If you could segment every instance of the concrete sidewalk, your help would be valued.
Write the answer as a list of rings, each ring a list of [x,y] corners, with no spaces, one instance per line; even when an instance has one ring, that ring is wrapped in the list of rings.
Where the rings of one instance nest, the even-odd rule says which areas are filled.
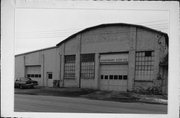
[[[15,94],[21,94],[38,95],[56,96],[77,97],[81,97],[90,99],[103,100],[113,101],[122,102],[141,102],[155,104],[162,104],[167,105],[167,97],[159,95],[143,95],[135,93],[130,92],[126,92],[108,91],[103,91],[91,89],[75,88],[50,88],[38,87],[34,89],[15,89]]]

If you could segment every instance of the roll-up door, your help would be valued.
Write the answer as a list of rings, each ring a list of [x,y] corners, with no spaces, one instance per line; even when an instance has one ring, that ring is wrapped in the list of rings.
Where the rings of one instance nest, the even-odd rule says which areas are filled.
[[[127,63],[128,57],[127,59],[128,55],[126,54],[120,54],[112,55],[113,54],[109,55],[101,56],[100,61],[101,62],[100,69],[100,89],[102,90],[106,90],[123,91],[127,91],[128,69],[128,61]]]
[[[26,66],[26,76],[32,78],[30,79],[38,81],[38,85],[43,86],[43,81],[41,75],[41,66]]]

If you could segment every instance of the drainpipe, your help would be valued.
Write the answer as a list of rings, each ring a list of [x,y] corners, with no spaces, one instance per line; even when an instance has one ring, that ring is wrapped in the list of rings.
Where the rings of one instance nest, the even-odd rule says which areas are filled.
[[[61,54],[59,52],[58,55],[59,53],[58,57],[59,55],[59,60],[58,60],[60,64],[58,66],[59,70],[59,74],[58,75],[60,83],[59,81],[59,87],[61,87],[61,80],[62,82],[61,75],[61,62],[62,58],[61,60]]]
[[[45,80],[43,79],[45,79],[44,76],[44,54],[42,54],[42,73],[43,83],[43,87],[45,87],[45,83],[44,85]]]
[[[24,70],[24,77],[26,77],[26,66],[25,59],[26,61],[25,56],[24,54],[23,58],[23,62]]]
[[[82,35],[80,33],[79,36],[80,34],[79,39],[79,60],[80,62],[78,66],[80,66],[79,69],[79,88],[81,88],[81,41]]]

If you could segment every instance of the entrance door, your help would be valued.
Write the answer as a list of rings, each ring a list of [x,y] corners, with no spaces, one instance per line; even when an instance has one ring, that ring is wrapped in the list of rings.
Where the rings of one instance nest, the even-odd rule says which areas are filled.
[[[46,77],[46,86],[51,87],[53,87],[53,76],[52,72],[47,72]]]
[[[108,90],[123,91],[127,91],[127,83],[128,75],[127,70],[128,72],[128,67],[127,63],[126,65],[121,65],[113,64],[115,65],[111,64],[112,65],[108,64],[103,64],[102,66],[101,64],[100,71],[101,75],[100,82],[100,89],[103,90]]]

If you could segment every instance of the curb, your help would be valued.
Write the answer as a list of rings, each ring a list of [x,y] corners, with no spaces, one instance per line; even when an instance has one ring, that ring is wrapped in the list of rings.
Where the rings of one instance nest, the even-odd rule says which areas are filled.
[[[155,104],[162,104],[167,105],[168,101],[169,100],[155,98],[149,98],[145,97],[147,98],[140,98],[139,101],[140,102],[150,103]]]

